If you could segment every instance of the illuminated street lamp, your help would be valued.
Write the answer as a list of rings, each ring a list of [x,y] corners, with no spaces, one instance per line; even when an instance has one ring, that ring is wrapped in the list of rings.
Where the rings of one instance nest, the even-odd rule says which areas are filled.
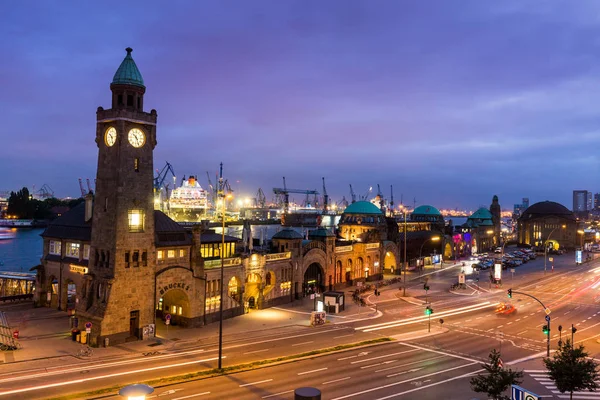
[[[581,249],[583,252],[584,242],[583,244],[584,240],[584,236],[585,232],[584,230],[577,230],[577,233],[581,235]]]
[[[144,384],[133,384],[126,386],[119,390],[119,396],[125,397],[129,400],[145,400],[147,395],[151,394],[155,390],[151,386]]]
[[[406,251],[407,247],[407,218],[406,209],[403,209],[404,223],[404,227],[403,258],[403,284],[404,282],[403,291],[403,295],[405,298],[406,294],[406,270],[408,265],[406,261],[406,257],[407,253]]]
[[[440,240],[440,238],[439,236],[435,236],[430,238],[429,238],[425,240],[422,244],[420,248],[419,256],[419,260],[421,260],[422,256],[422,250],[424,246],[424,244],[428,242],[429,241],[433,241],[435,242]],[[425,265],[421,266],[424,267],[424,266]]]
[[[221,262],[220,269],[220,283],[219,287],[220,291],[219,306],[219,333],[218,356],[218,370],[222,369],[222,354],[223,308],[223,297],[224,275],[225,238],[225,222],[226,200],[232,197],[229,193],[226,197],[225,192],[225,183],[223,179],[222,172],[223,165],[221,162],[220,167],[220,172],[218,194],[221,200],[222,212],[222,245],[220,253]]]
[[[543,243],[544,247],[544,273],[546,272],[547,268],[547,250],[548,248],[547,243],[550,239],[552,234],[555,230],[559,228],[559,227],[555,227],[550,233],[547,238]],[[566,225],[561,225],[560,228],[566,229]]]

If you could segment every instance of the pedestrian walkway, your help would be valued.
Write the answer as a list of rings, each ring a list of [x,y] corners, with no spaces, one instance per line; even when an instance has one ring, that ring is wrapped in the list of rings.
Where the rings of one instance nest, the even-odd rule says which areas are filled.
[[[534,379],[548,390],[556,397],[560,399],[567,399],[571,398],[569,392],[562,393],[558,390],[554,381],[550,377],[547,370],[543,369],[538,370],[532,369],[525,369],[524,372]],[[589,400],[598,399],[600,400],[600,393],[596,392],[584,391],[579,392],[573,392],[573,399],[584,399]]]

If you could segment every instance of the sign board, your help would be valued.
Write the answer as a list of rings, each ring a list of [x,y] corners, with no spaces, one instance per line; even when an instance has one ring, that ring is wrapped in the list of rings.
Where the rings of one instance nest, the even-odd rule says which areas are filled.
[[[510,271],[511,273],[515,273],[515,269],[513,268],[511,268]]]
[[[165,320],[165,325],[168,325],[166,326],[170,325],[170,319],[166,319],[168,320]]]
[[[551,316],[547,315],[546,314],[545,319],[547,322],[550,322],[550,317]]]
[[[494,266],[494,278],[497,280],[501,280],[502,276],[502,264],[500,263],[495,263]]]
[[[513,384],[512,387],[512,400],[542,400],[542,397],[539,396],[519,386]]]
[[[167,321],[171,319],[171,314],[166,314],[165,319],[166,321],[167,319]]]
[[[459,284],[465,284],[465,274],[462,273],[458,275],[458,280]]]
[[[576,263],[581,264],[582,262],[582,252],[581,250],[577,250],[576,253]]]
[[[547,309],[546,307],[545,312],[548,316],[551,312],[552,311],[548,308]]]
[[[88,322],[85,323],[85,328],[87,329],[91,329],[92,325],[92,323],[88,321]]]
[[[91,333],[91,328],[86,328],[86,333],[89,334]]]

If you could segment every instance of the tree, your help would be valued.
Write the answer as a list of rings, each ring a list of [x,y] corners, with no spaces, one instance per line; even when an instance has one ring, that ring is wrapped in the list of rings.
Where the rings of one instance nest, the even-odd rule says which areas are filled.
[[[552,358],[544,358],[544,363],[549,372],[549,376],[556,384],[557,389],[562,393],[569,392],[571,400],[573,397],[573,392],[585,390],[594,391],[600,386],[595,382],[599,379],[598,368],[598,364],[592,359],[588,359],[588,354],[580,344],[578,348],[574,348],[568,338],[564,343],[560,344]]]
[[[500,352],[493,348],[489,355],[490,362],[481,365],[486,371],[485,375],[479,374],[470,380],[471,387],[473,391],[486,393],[490,399],[497,400],[510,400],[510,397],[503,394],[512,384],[520,384],[524,373],[521,371],[513,371],[512,369],[503,367],[500,357]]]

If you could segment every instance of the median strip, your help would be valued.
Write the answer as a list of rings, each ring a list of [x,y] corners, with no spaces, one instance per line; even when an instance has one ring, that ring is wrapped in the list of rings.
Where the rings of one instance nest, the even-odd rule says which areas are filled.
[[[186,374],[167,377],[142,382],[136,381],[134,383],[143,383],[158,388],[164,386],[182,382],[205,379],[217,376],[243,372],[264,367],[303,359],[356,348],[384,343],[394,341],[391,338],[385,337],[376,339],[315,350],[297,354],[235,365],[223,368],[220,370],[216,368]],[[104,394],[115,393],[128,383],[120,385],[83,393],[72,394],[64,396],[56,397],[50,400],[65,400],[83,398]]]

